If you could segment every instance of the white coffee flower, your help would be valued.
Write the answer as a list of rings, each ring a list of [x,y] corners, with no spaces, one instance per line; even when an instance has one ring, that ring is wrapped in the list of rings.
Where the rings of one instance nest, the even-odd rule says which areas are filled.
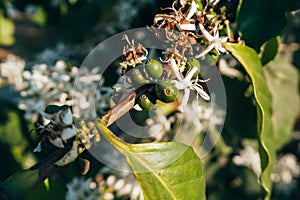
[[[236,165],[249,167],[249,168],[253,170],[258,177],[261,173],[260,158],[258,151],[254,150],[255,149],[247,145],[247,147],[239,152],[240,155],[237,155],[233,157],[233,161]]]
[[[213,35],[210,35],[210,34],[200,22],[199,26],[200,30],[202,33],[204,37],[208,42],[208,47],[201,53],[195,56],[196,58],[200,58],[204,56],[210,52],[211,50],[215,49],[218,53],[218,54],[222,53],[226,53],[227,52],[225,48],[222,45],[222,43],[227,41],[228,38],[226,37],[219,37],[218,25],[215,25],[214,29],[213,27]]]
[[[170,64],[171,68],[177,79],[178,80],[172,80],[171,82],[180,90],[184,90],[184,95],[182,99],[182,102],[179,108],[180,112],[184,112],[189,99],[190,94],[190,90],[192,90],[197,93],[196,94],[201,96],[204,100],[208,101],[210,100],[210,96],[204,91],[202,86],[198,83],[198,78],[194,79],[192,79],[193,75],[196,73],[197,69],[197,67],[193,67],[192,70],[187,73],[185,77],[179,72],[179,69],[174,59],[172,57],[170,60]]]

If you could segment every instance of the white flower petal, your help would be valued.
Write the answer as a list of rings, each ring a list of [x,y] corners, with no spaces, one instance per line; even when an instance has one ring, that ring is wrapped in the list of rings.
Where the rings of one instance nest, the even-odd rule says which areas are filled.
[[[137,111],[142,111],[143,109],[138,105],[140,104],[135,104],[137,105],[134,105],[133,109],[135,109]]]
[[[176,63],[175,59],[171,58],[170,60],[171,68],[176,77],[179,81],[182,81],[183,80],[182,76],[179,72],[179,69]]]
[[[124,179],[121,179],[117,181],[114,185],[114,189],[117,190],[121,190],[122,188],[123,186],[124,188],[125,183]]]
[[[196,91],[204,100],[209,101],[210,100],[210,96],[201,88],[197,86],[194,86],[193,89],[196,90]]]
[[[35,149],[34,148],[33,152],[41,152],[42,148],[41,147],[41,142],[39,142]]]
[[[51,143],[57,147],[62,148],[64,148],[64,146],[61,138],[57,137],[56,138],[52,140],[50,137],[49,140]]]
[[[65,113],[62,119],[62,122],[67,126],[72,124],[73,123],[73,119],[71,110],[68,108],[67,111],[63,112]]]
[[[201,23],[199,25],[200,30],[205,38],[210,42],[212,42],[215,38],[211,35],[209,33]]]
[[[214,47],[215,49],[215,45],[213,44],[210,45],[201,53],[195,56],[195,58],[200,58],[204,56],[210,52]]]
[[[189,99],[190,93],[190,89],[186,88],[184,91],[184,94],[181,105],[179,107],[179,111],[181,112],[185,112],[187,104]]]
[[[197,10],[197,6],[194,0],[193,0],[190,7],[190,10],[186,18],[186,20],[190,20],[190,17],[191,19]]]
[[[189,82],[190,82],[195,73],[197,72],[198,68],[197,67],[193,67],[191,71],[189,71],[184,79],[185,80]]]
[[[184,31],[195,31],[196,29],[196,28],[195,24],[178,24],[179,28],[180,29]]]
[[[76,136],[76,129],[74,125],[72,125],[72,128],[65,128],[63,129],[61,137],[64,142],[67,142],[67,140],[75,136]]]
[[[176,80],[172,80],[171,83],[175,85],[176,88],[178,88],[178,90],[181,90],[185,88],[185,85],[183,83]]]

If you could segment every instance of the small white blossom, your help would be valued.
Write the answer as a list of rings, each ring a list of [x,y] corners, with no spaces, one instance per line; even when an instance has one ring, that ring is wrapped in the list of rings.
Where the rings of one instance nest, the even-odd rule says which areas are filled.
[[[185,112],[176,114],[176,118],[180,121],[180,125],[177,131],[175,139],[177,141],[190,145],[193,140],[194,140],[196,135],[202,133],[207,132],[211,130],[215,131],[216,126],[221,125],[224,123],[225,112],[218,108],[216,104],[215,105],[214,100],[212,97],[212,102],[208,103],[202,102],[195,100],[187,105]]]
[[[74,199],[80,198],[85,200],[85,198],[90,199],[89,196],[93,196],[96,199],[110,200],[115,199],[123,199],[140,200],[144,199],[141,189],[133,173],[129,171],[125,172],[126,171],[117,171],[107,167],[103,167],[95,177],[95,182],[91,181],[91,179],[86,180],[75,178],[72,182],[67,185],[68,189],[67,196],[66,194],[66,199],[71,199],[76,195],[80,196]],[[123,163],[126,167],[130,168],[124,159]],[[86,197],[82,195],[85,193]],[[77,188],[81,186],[83,188]]]
[[[278,159],[278,160],[276,164],[274,173],[272,175],[272,180],[275,182],[281,182],[285,184],[291,184],[293,181],[293,179],[299,177],[300,173],[300,167],[298,163],[297,162],[297,158],[292,154],[287,154]]]
[[[297,185],[297,180],[299,179],[300,175],[300,166],[295,155],[289,153],[279,157],[275,166],[275,168],[274,172],[271,176],[271,177],[274,182],[274,189],[275,193],[279,196],[281,196],[281,199],[292,199],[293,193],[294,195],[298,188]]]
[[[201,96],[204,100],[208,101],[210,100],[210,96],[203,90],[202,86],[198,83],[198,79],[192,80],[193,75],[196,73],[197,69],[197,67],[193,67],[191,71],[190,70],[184,78],[179,71],[178,65],[177,67],[175,60],[173,58],[171,59],[170,60],[171,68],[177,79],[178,80],[172,80],[171,82],[180,90],[184,90],[184,94],[181,105],[180,104],[179,110],[182,112],[184,112],[189,99],[190,94],[190,90],[192,90],[196,92],[196,94]]]
[[[258,177],[261,173],[260,158],[258,151],[254,150],[254,148],[247,146],[246,148],[240,151],[239,155],[237,155],[233,157],[233,161],[236,165],[241,166],[245,166],[253,170]]]
[[[168,118],[162,113],[156,113],[156,115],[148,119],[147,120],[146,122],[148,126],[147,125],[147,130],[150,137],[154,139],[156,141],[162,141],[167,134],[171,131],[171,126],[172,124],[175,120],[174,116],[172,116]]]
[[[215,49],[218,53],[218,54],[222,53],[226,53],[227,52],[225,48],[222,45],[222,43],[227,41],[228,38],[226,37],[219,37],[218,25],[216,25],[213,29],[213,35],[210,34],[200,22],[199,26],[200,30],[202,33],[204,37],[208,42],[209,43],[207,48],[201,53],[195,56],[197,58],[203,57],[204,56],[210,52],[211,50]]]
[[[1,63],[0,64],[0,82],[2,82],[1,78],[2,79],[6,79],[7,83],[11,85],[18,91],[19,91],[24,88],[24,84],[22,76],[23,71],[25,67],[25,61],[18,57],[10,54],[7,58],[5,62]]]
[[[220,73],[227,76],[231,78],[236,78],[240,80],[244,79],[243,78],[243,74],[238,70],[233,67],[236,66],[237,66],[237,62],[234,58],[231,63],[230,61],[228,62],[223,58],[222,57],[219,61],[219,69]],[[235,63],[232,63],[233,62]]]

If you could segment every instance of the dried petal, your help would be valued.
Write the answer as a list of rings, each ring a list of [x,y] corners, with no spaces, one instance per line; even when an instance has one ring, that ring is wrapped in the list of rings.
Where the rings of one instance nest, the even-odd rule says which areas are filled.
[[[79,155],[77,150],[78,144],[76,141],[73,141],[73,144],[71,149],[59,160],[55,162],[55,165],[59,166],[63,166],[68,164],[74,161],[78,156]]]

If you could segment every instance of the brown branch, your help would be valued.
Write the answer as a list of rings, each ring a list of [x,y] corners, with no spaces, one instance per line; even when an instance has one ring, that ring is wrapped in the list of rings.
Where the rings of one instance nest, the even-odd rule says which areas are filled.
[[[115,122],[117,120],[131,109],[132,109],[135,104],[135,99],[137,95],[135,92],[134,92],[129,95],[122,101],[117,105],[114,107],[101,117],[100,116],[100,121],[105,125],[108,127],[109,126]]]

